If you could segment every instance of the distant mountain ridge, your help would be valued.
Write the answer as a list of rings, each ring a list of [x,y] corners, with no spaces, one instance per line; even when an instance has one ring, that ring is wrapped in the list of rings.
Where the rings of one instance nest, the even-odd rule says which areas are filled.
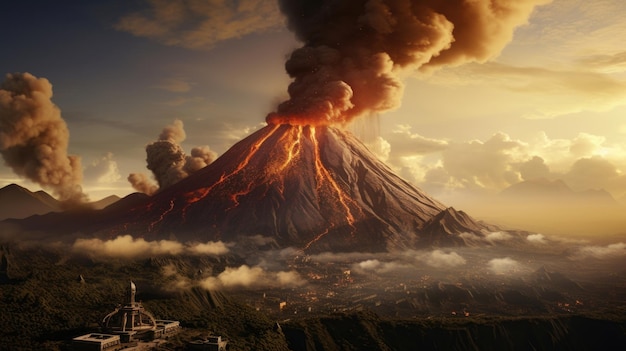
[[[500,197],[504,199],[517,200],[531,200],[557,202],[555,201],[582,202],[592,201],[596,204],[617,205],[618,203],[609,192],[603,189],[590,189],[582,191],[575,191],[562,180],[549,180],[545,178],[536,178],[538,179],[527,180],[517,183],[505,189],[500,193]]]
[[[100,211],[74,210],[59,214],[52,213],[10,223],[30,232],[46,232],[56,238],[60,235],[87,234],[108,238],[128,234],[153,240],[248,242],[250,237],[263,237],[274,242],[277,247],[295,247],[307,252],[344,251],[376,252],[435,246],[451,246],[466,245],[462,233],[472,233],[479,237],[485,235],[491,228],[454,209],[443,204],[399,177],[351,134],[337,128],[283,125],[269,125],[239,142],[210,165],[151,197],[131,195]]]
[[[23,219],[35,215],[42,215],[53,212],[61,212],[63,209],[61,202],[57,200],[46,192],[41,190],[33,192],[17,184],[10,184],[0,189],[0,220],[11,219]],[[104,208],[120,200],[119,196],[112,195],[88,204],[90,208],[99,209]]]
[[[57,212],[61,211],[61,206],[58,200],[43,191],[32,192],[29,190],[16,184],[10,184],[0,189],[0,220],[11,218],[22,219],[37,214],[45,214],[51,212]]]

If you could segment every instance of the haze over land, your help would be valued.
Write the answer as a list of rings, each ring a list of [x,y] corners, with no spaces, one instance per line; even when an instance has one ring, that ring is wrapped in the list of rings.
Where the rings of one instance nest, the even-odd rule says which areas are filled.
[[[624,3],[614,0],[588,2],[556,0],[534,8],[526,24],[517,28],[500,54],[489,57],[487,62],[440,69],[435,72],[407,74],[401,107],[384,113],[372,129],[380,132],[368,141],[377,154],[405,178],[440,200],[482,218],[518,227],[527,222],[538,230],[561,234],[570,230],[557,227],[566,216],[552,210],[558,206],[528,212],[502,205],[490,196],[520,182],[538,179],[561,180],[576,192],[602,188],[622,204],[626,193],[624,125],[625,96],[623,48],[619,39],[625,29],[622,17]],[[284,26],[284,21],[272,0],[237,9],[224,5],[213,10],[181,6],[169,23],[156,31],[152,25],[168,13],[163,2],[82,4],[69,8],[37,1],[8,4],[1,24],[9,31],[20,24],[36,20],[39,25],[22,27],[20,36],[6,38],[5,48],[13,54],[0,57],[0,65],[6,73],[25,72],[48,79],[53,87],[52,103],[58,106],[70,132],[68,154],[82,157],[83,190],[93,201],[111,194],[122,196],[134,191],[126,179],[129,174],[147,173],[145,146],[155,141],[161,130],[178,118],[183,122],[187,137],[179,143],[182,149],[191,154],[193,148],[206,145],[219,156],[238,139],[259,128],[264,114],[274,109],[276,102],[284,100],[288,77],[283,71],[284,57],[298,44]],[[578,234],[613,235],[622,224],[613,208],[605,209],[591,201],[587,211],[575,211],[578,223],[570,228]],[[36,191],[39,187],[18,177],[7,165],[0,166],[0,186],[17,183]],[[202,25],[220,23],[212,36],[200,36]],[[26,11],[27,3],[38,4],[41,11]],[[182,32],[179,23],[187,22],[191,28]],[[255,52],[254,65],[249,62],[249,52]],[[41,50],[54,53],[43,58]],[[370,131],[362,137],[373,137]]]

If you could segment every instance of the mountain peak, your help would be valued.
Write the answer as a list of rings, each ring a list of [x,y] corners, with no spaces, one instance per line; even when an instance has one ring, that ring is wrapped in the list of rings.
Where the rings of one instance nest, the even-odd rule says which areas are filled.
[[[293,247],[306,252],[345,251],[375,252],[428,247],[432,245],[459,245],[463,243],[458,234],[469,232],[479,234],[484,227],[463,212],[449,208],[399,177],[349,132],[330,126],[316,126],[268,125],[237,143],[213,163],[151,197],[129,197],[101,211],[92,211],[92,218],[83,213],[80,218],[48,216],[28,222],[28,228],[35,230],[54,228],[66,232],[94,233],[108,237],[130,233],[150,240],[173,239],[181,241],[200,241],[249,242],[251,237],[269,239],[279,247]]]

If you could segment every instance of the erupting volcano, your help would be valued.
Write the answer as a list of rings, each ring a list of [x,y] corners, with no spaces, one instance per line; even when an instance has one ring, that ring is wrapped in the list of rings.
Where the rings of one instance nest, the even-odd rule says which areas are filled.
[[[278,247],[292,246],[307,251],[377,251],[463,243],[461,233],[484,234],[485,226],[429,197],[397,176],[353,136],[341,128],[359,116],[383,113],[399,106],[404,88],[402,77],[414,70],[429,72],[441,67],[459,65],[468,62],[483,62],[497,56],[512,37],[515,28],[526,22],[534,7],[548,0],[500,1],[484,0],[477,1],[347,0],[307,0],[297,1],[279,0],[278,4],[289,28],[303,44],[289,55],[284,68],[292,80],[287,90],[288,96],[266,118],[268,126],[240,141],[213,163],[204,168],[194,167],[190,174],[183,151],[177,143],[184,135],[162,135],[157,142],[148,146],[148,165],[161,189],[146,201],[135,197],[104,211],[97,218],[39,219],[35,229],[63,228],[68,232],[103,232],[109,235],[130,234],[155,238],[174,238],[191,241],[221,240],[237,241],[242,237]],[[207,149],[194,156],[204,165],[212,161]],[[30,114],[19,113],[28,120]]]
[[[128,212],[123,224],[117,227],[114,234],[130,233],[146,233],[147,237],[174,238],[181,240],[209,240],[238,241],[248,237],[261,238],[278,247],[292,246],[308,251],[379,251],[417,247],[435,244],[449,245],[463,242],[456,234],[463,232],[481,233],[483,227],[462,213],[449,209],[397,176],[350,133],[331,126],[271,124],[236,144],[213,163],[182,181],[152,197],[149,202]],[[450,222],[450,216],[437,216],[444,211],[452,211],[457,218],[464,218],[455,224],[456,233],[434,223],[443,218]]]

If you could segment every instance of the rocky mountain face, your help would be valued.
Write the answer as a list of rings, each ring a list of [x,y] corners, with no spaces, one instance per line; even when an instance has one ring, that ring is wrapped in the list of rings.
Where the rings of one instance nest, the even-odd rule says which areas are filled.
[[[182,241],[240,241],[252,237],[265,237],[280,247],[295,247],[309,252],[332,251],[382,251],[439,245],[462,244],[458,234],[466,232],[482,235],[487,228],[464,213],[445,206],[399,177],[387,166],[376,158],[364,145],[348,132],[331,127],[269,125],[239,142],[213,163],[187,178],[149,198],[130,196],[99,212],[44,216],[20,224],[27,229],[62,228],[66,232],[76,231],[95,233],[109,237],[129,233],[149,239],[176,239]]]
[[[205,241],[212,240],[235,241],[247,236],[259,236],[271,238],[281,247],[293,246],[309,251],[380,251],[428,246],[434,243],[448,244],[461,241],[455,235],[465,232],[480,234],[484,227],[462,213],[450,209],[397,176],[350,133],[334,128],[284,125],[270,125],[258,131],[235,145],[212,164],[175,185],[157,194],[148,202],[129,211],[122,224],[114,229],[142,233],[147,237]]]

